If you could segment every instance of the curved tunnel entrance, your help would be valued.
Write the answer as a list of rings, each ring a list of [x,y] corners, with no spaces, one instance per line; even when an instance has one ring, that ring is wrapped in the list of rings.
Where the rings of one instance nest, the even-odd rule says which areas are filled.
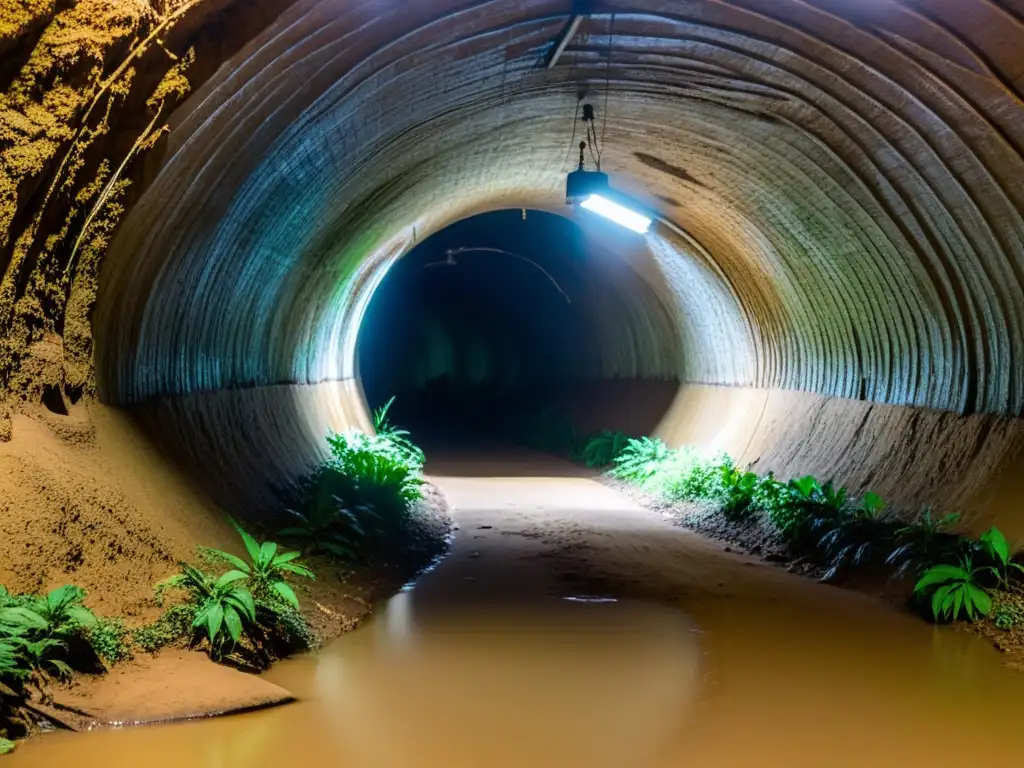
[[[546,441],[570,425],[581,433],[609,427],[637,434],[651,431],[668,407],[678,386],[671,372],[645,368],[642,346],[665,325],[656,318],[663,309],[659,299],[614,248],[598,248],[577,221],[536,209],[498,210],[459,221],[423,241],[395,264],[375,292],[360,326],[357,353],[358,373],[369,408],[377,409],[395,397],[390,416],[433,444],[465,440]],[[661,338],[659,344],[677,347],[675,340]]]

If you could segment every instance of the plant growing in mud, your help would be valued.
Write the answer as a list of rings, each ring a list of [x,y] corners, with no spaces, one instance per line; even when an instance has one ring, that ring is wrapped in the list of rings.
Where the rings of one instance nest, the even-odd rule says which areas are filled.
[[[121,619],[115,618],[100,618],[89,630],[88,634],[90,642],[96,652],[106,663],[111,664],[131,659],[130,634]]]
[[[973,621],[976,615],[988,615],[991,610],[992,604],[989,594],[979,582],[979,577],[987,569],[974,567],[970,556],[962,557],[958,565],[936,565],[927,570],[915,585],[914,594],[923,599],[929,598],[933,617],[937,622],[940,618],[955,620],[963,613],[968,619]]]
[[[812,476],[805,476],[797,479],[790,480],[786,487],[786,497],[784,503],[769,512],[770,520],[781,535],[791,546],[804,549],[811,548],[818,543],[820,537],[814,539],[814,534],[840,518],[846,501],[847,492],[845,488],[836,489],[830,481],[823,486]]]
[[[353,512],[345,508],[341,499],[330,494],[323,494],[321,498],[313,498],[306,506],[306,511],[302,511],[290,509],[286,510],[295,520],[294,524],[279,531],[279,535],[298,542],[304,554],[327,554],[347,560],[355,558],[355,540],[361,538],[366,534],[359,517]],[[370,514],[369,509],[362,509],[364,516]]]
[[[610,466],[626,446],[629,440],[628,436],[620,431],[603,430],[599,433],[586,438],[582,449],[579,453],[579,457],[583,464],[589,468],[595,469]]]
[[[88,633],[97,621],[95,615],[82,604],[87,593],[75,585],[64,585],[44,595],[11,595],[0,586],[0,637],[27,669],[45,671],[63,678],[68,678],[74,669],[86,670],[95,668],[98,660]]]
[[[919,575],[932,566],[945,562],[955,561],[964,548],[964,539],[948,532],[961,518],[960,512],[947,514],[941,517],[934,516],[930,508],[926,508],[911,522],[897,528],[895,532],[896,546],[886,559],[887,564],[896,566],[896,575],[901,576],[911,573]]]
[[[369,507],[381,514],[404,515],[413,503],[422,497],[421,463],[410,459],[404,449],[397,448],[388,438],[371,436],[358,432],[343,433],[328,436],[331,458],[323,465],[319,480],[333,487],[334,495],[343,500],[348,508]]]
[[[248,575],[240,570],[232,570],[216,577],[186,563],[180,563],[181,572],[162,582],[157,587],[158,594],[162,595],[167,589],[180,589],[187,592],[195,609],[191,627],[196,634],[208,640],[212,657],[217,659],[232,651],[244,632],[256,619],[256,606],[251,592],[241,583]]]
[[[722,496],[722,510],[726,518],[735,521],[745,519],[755,510],[753,504],[759,484],[759,479],[756,473],[739,469],[734,466],[731,460],[726,460],[719,467],[719,484]]]
[[[293,589],[286,581],[286,575],[297,575],[310,580],[315,579],[315,575],[307,566],[298,562],[301,552],[296,551],[280,552],[277,543],[268,541],[261,544],[247,532],[232,521],[242,540],[250,561],[246,561],[230,553],[214,548],[201,548],[201,552],[207,557],[220,560],[237,570],[230,571],[221,577],[239,575],[232,580],[245,580],[249,591],[255,596],[265,599],[280,599],[294,608],[299,609],[299,601]]]
[[[866,493],[858,506],[851,508],[840,507],[830,515],[822,519],[819,528],[825,531],[818,542],[818,546],[823,552],[827,569],[820,580],[830,581],[846,568],[866,565],[873,561],[879,561],[892,538],[894,525],[885,515],[885,502],[876,494]]]
[[[979,537],[978,544],[993,564],[986,567],[994,575],[1001,589],[1009,589],[1011,585],[1011,580],[1019,574],[1024,574],[1024,566],[1013,561],[1008,542],[1003,533],[997,528],[993,526]]]

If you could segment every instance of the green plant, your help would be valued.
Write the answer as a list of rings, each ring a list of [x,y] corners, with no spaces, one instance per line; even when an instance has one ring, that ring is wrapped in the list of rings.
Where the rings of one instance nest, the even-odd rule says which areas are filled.
[[[342,434],[332,434],[328,438],[332,456],[323,469],[341,476],[327,480],[335,484],[336,494],[350,509],[368,505],[381,512],[406,512],[411,504],[422,497],[421,464],[413,461],[387,439],[365,435],[359,432],[350,432]]]
[[[835,489],[830,481],[823,486],[812,475],[790,480],[787,485],[785,499],[780,505],[769,511],[769,518],[784,539],[794,547],[801,548],[816,545],[820,542],[820,530],[829,527],[841,517],[846,500],[847,492],[845,488]],[[812,535],[819,533],[817,539]]]
[[[64,585],[44,595],[10,595],[6,590],[0,589],[0,637],[18,662],[32,669],[47,670],[63,678],[70,676],[73,664],[80,668],[92,667],[95,662],[95,653],[89,641],[88,630],[96,624],[96,616],[82,604],[86,594],[84,590],[74,585]]]
[[[0,755],[7,754],[13,751],[16,747],[16,743],[12,741],[5,738],[0,738]]]
[[[940,617],[955,620],[963,613],[973,622],[976,614],[988,616],[992,605],[990,596],[978,582],[978,574],[986,570],[982,568],[974,568],[970,557],[963,557],[958,566],[945,564],[933,566],[924,573],[915,586],[914,594],[921,597],[931,596],[931,607],[934,619],[938,621]]]
[[[992,613],[993,622],[997,628],[1004,630],[1010,630],[1016,627],[1024,626],[1024,607],[1017,603],[1005,601],[1001,601],[994,609]]]
[[[753,502],[759,483],[759,479],[756,473],[737,469],[728,459],[718,466],[719,476],[719,485],[721,489],[723,504],[723,512],[728,519],[737,520],[745,518],[754,510]]]
[[[395,400],[393,395],[385,405],[373,411],[372,416],[374,429],[377,439],[385,444],[387,449],[393,451],[400,460],[407,465],[422,468],[425,461],[425,457],[421,449],[412,442],[408,431],[398,428],[391,424],[388,418],[388,413]]]
[[[223,561],[237,570],[229,572],[220,578],[241,574],[231,581],[245,579],[252,594],[259,596],[266,595],[281,599],[298,610],[299,602],[293,588],[286,582],[286,574],[298,575],[308,579],[315,579],[314,573],[305,565],[296,561],[302,556],[299,551],[278,552],[278,545],[274,542],[258,542],[236,523],[232,521],[242,540],[247,553],[250,558],[250,563],[232,554],[218,549],[202,547],[201,551],[206,555]]]
[[[657,468],[649,484],[669,499],[688,501],[721,499],[723,495],[722,479],[725,466],[732,467],[730,458],[724,457],[720,465],[701,459],[691,448],[685,447],[670,452],[668,456]]]
[[[1017,574],[1024,574],[1024,566],[1013,561],[1010,551],[1008,542],[1003,533],[994,526],[980,536],[978,542],[982,550],[994,564],[986,567],[996,577],[1001,588],[1008,589],[1013,576]]]
[[[627,435],[619,431],[604,430],[587,438],[578,458],[589,468],[601,468],[610,465],[625,447],[629,439]]]
[[[650,480],[664,463],[671,457],[672,451],[660,438],[641,437],[629,439],[624,447],[614,459],[614,467],[608,472],[611,476],[623,480],[642,484]]]
[[[962,539],[946,531],[960,520],[960,513],[952,513],[939,517],[933,516],[931,508],[926,508],[912,521],[896,529],[895,538],[897,545],[885,560],[887,564],[897,566],[896,574],[902,576],[911,571],[918,575],[933,565],[954,560],[963,548]]]
[[[365,531],[358,516],[343,506],[341,499],[335,496],[327,498],[314,498],[308,503],[306,512],[291,509],[285,510],[296,519],[296,523],[279,531],[279,535],[298,541],[304,554],[324,553],[347,559],[354,559],[353,539],[364,537]],[[369,514],[369,510],[363,509],[364,514]]]
[[[128,660],[132,657],[129,641],[129,633],[121,619],[117,618],[100,618],[88,631],[89,640],[96,653],[105,661],[110,664]]]
[[[826,531],[819,540],[818,545],[823,552],[827,569],[821,581],[829,581],[845,568],[865,565],[874,560],[880,559],[885,546],[892,538],[893,524],[884,517],[885,503],[877,494],[866,493],[859,505],[851,509],[841,507],[830,515],[821,519],[820,528]]]
[[[176,588],[186,590],[196,607],[191,629],[208,639],[212,657],[218,658],[231,651],[240,639],[245,628],[256,620],[256,608],[252,593],[239,583],[248,577],[241,569],[229,571],[218,577],[214,577],[186,563],[180,563],[181,572],[157,586],[161,593],[168,588]]]
[[[789,501],[789,493],[787,485],[776,480],[773,472],[769,472],[765,475],[760,477],[756,488],[753,493],[751,503],[754,509],[766,512],[771,517],[773,512],[777,511]]]

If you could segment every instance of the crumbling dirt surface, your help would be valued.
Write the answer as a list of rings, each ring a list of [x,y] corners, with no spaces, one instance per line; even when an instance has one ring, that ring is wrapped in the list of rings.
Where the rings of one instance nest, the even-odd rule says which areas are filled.
[[[13,592],[44,592],[69,582],[87,590],[86,604],[100,616],[121,616],[129,628],[151,621],[161,612],[153,600],[153,585],[176,571],[179,560],[195,561],[197,545],[205,545],[243,555],[238,537],[223,512],[192,487],[187,478],[167,464],[128,418],[118,410],[90,403],[77,405],[64,417],[42,408],[22,407],[12,415],[12,440],[0,444],[0,583]],[[68,708],[60,718],[80,727],[91,722],[167,720],[245,709],[288,699],[286,694],[253,676],[218,667],[201,654],[170,648],[156,657],[142,653],[103,676],[78,676],[70,688],[53,687],[55,702]],[[439,553],[450,526],[442,494],[427,485],[412,553],[370,569],[343,569],[328,560],[313,558],[310,563],[319,577],[314,583],[296,585],[305,616],[323,643],[357,626],[380,600],[391,595]],[[137,712],[131,702],[146,702]]]

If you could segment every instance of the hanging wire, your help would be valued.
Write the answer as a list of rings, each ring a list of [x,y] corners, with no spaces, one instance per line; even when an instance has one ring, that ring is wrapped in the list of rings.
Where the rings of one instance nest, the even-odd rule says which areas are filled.
[[[613,12],[610,16],[608,39],[606,54],[606,65],[605,69],[606,79],[602,120],[601,142],[598,153],[598,164],[600,167],[600,159],[604,143],[607,126],[610,83],[610,67],[616,15]]]
[[[576,147],[576,138],[579,114],[582,99],[578,99],[574,119],[572,137],[564,159],[562,165],[562,171],[564,171],[568,163],[573,151]]]

